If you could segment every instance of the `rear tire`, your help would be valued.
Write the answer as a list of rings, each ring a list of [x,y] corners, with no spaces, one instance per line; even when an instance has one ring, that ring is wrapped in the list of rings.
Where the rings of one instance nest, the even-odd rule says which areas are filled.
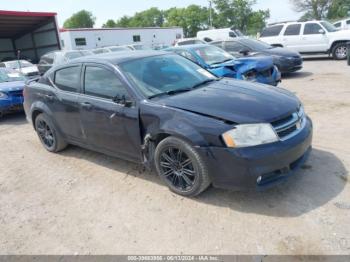
[[[208,169],[205,163],[193,147],[189,143],[175,137],[167,137],[159,143],[155,151],[155,159],[154,159],[157,172],[160,177],[170,189],[172,191],[177,194],[184,196],[193,197],[198,195],[205,190],[206,190],[211,183],[208,172]]]
[[[346,42],[342,43],[335,44],[332,50],[332,55],[333,59],[338,60],[343,60],[347,58],[347,51],[348,53]]]
[[[52,122],[49,118],[46,113],[40,113],[35,119],[35,129],[44,148],[50,152],[54,152],[55,153],[60,151],[67,147],[67,143],[66,142],[62,137]]]

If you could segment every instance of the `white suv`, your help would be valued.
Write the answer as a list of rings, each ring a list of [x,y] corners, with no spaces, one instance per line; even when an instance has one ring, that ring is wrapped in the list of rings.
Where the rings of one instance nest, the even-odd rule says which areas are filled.
[[[264,29],[259,39],[274,46],[286,47],[295,51],[310,54],[321,53],[332,54],[333,58],[339,60],[347,58],[347,42],[350,41],[350,30],[339,31],[330,23],[326,21],[310,21],[306,22],[293,22],[274,24]]]

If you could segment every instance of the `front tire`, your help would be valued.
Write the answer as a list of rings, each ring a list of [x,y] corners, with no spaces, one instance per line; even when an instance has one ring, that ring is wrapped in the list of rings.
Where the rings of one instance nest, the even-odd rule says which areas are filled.
[[[155,165],[159,176],[169,188],[169,189],[177,194],[184,196],[193,197],[198,195],[206,189],[207,189],[211,182],[208,173],[208,169],[205,163],[200,156],[191,145],[183,140],[173,137],[167,137],[159,143],[155,151]]]
[[[346,43],[339,43],[333,46],[332,53],[333,59],[338,60],[343,60],[347,58],[347,52],[348,52]]]
[[[49,152],[53,152],[55,153],[60,151],[67,147],[67,143],[65,141],[59,133],[52,122],[49,118],[45,113],[41,113],[36,117],[35,122],[35,129],[41,142],[45,149],[49,151]]]

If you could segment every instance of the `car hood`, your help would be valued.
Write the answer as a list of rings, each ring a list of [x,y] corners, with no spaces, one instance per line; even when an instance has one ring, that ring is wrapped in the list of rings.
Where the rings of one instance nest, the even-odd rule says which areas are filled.
[[[233,60],[231,60],[227,62],[210,66],[211,69],[213,69],[221,67],[232,67],[232,66],[237,69],[238,68],[244,68],[244,71],[248,71],[254,69],[258,71],[264,71],[272,67],[273,65],[273,59],[270,57],[263,56],[265,57],[244,57]]]
[[[247,123],[268,123],[279,119],[297,111],[300,105],[298,98],[290,92],[286,90],[265,85],[251,83],[244,81],[225,78],[218,81],[212,82],[206,86],[192,91],[171,96],[161,97],[156,101],[164,106],[172,107],[196,113],[215,118],[240,124]]]
[[[14,81],[12,82],[8,82],[0,83],[0,92],[8,92],[20,90],[23,90],[25,84],[24,81]]]

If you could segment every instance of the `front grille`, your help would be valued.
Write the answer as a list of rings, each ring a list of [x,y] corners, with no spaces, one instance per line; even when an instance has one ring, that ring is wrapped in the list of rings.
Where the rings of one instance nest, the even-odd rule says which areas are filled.
[[[302,128],[305,121],[305,117],[302,107],[299,111],[292,114],[288,116],[273,122],[271,124],[279,137],[282,140],[288,139],[294,135]]]

